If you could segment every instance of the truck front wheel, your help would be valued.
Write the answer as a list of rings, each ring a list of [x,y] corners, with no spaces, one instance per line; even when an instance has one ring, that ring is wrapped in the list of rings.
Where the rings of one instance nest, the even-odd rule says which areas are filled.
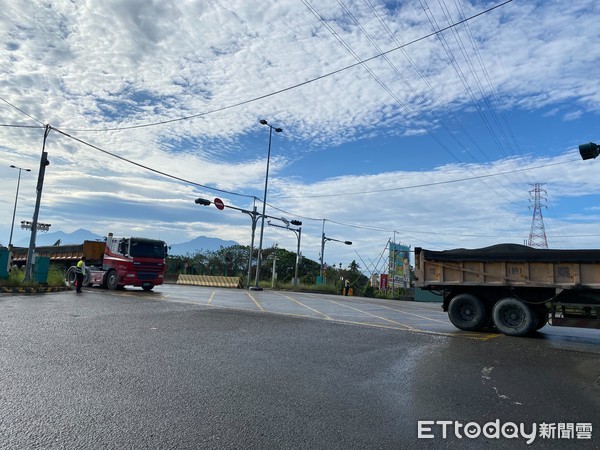
[[[507,297],[497,302],[494,306],[492,313],[493,322],[497,329],[506,335],[513,336],[524,336],[533,332],[537,326],[538,318],[532,308],[520,300],[511,297]]]
[[[111,270],[107,273],[106,278],[106,287],[110,290],[116,290],[118,287],[118,275],[116,271],[115,270]]]
[[[448,308],[448,315],[451,322],[459,329],[469,331],[476,331],[482,329],[487,323],[488,319],[488,315],[485,304],[480,299],[473,295],[469,294],[459,294],[450,301]]]
[[[73,266],[69,267],[69,268],[66,273],[65,281],[68,286],[73,286],[75,285],[76,277],[76,268]]]

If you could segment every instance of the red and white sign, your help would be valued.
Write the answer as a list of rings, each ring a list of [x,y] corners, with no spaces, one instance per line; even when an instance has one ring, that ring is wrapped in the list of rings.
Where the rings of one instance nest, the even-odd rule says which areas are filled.
[[[388,289],[388,274],[381,274],[380,277],[380,289]]]
[[[215,198],[213,201],[213,202],[217,209],[222,210],[225,208],[224,202],[219,198]]]

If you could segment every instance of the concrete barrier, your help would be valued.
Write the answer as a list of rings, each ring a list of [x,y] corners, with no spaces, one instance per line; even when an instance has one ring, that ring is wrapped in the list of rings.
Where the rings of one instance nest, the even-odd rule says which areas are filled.
[[[189,275],[179,274],[176,284],[190,285],[210,287],[218,287],[241,288],[243,287],[242,278],[240,277],[212,276],[206,275]]]

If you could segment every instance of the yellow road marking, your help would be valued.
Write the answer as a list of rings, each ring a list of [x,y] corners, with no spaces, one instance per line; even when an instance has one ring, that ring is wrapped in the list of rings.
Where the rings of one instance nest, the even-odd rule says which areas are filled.
[[[289,296],[278,293],[276,293],[276,294],[281,296],[294,302],[318,314],[320,314],[329,320],[333,320],[330,316],[311,307],[306,305],[299,301]]]
[[[444,321],[427,317],[428,316],[424,316],[417,314],[408,312],[394,308],[383,305],[376,305],[386,309],[392,310],[399,313],[417,317],[431,321],[446,324],[448,323],[448,321]]]
[[[379,319],[388,322],[405,327],[408,330],[415,330],[414,328],[408,325],[383,317],[367,312],[339,302],[332,300],[328,300],[331,302],[340,306],[342,306],[359,312]]]
[[[246,292],[248,296],[252,299],[256,306],[258,307],[260,311],[265,311],[265,310],[260,304],[250,293],[251,292]]]
[[[370,313],[344,304],[337,301],[313,295],[309,295],[312,298],[329,301],[338,305],[343,306],[374,317],[405,327],[406,330],[424,334],[428,334],[455,337],[465,337],[470,339],[481,340],[485,341],[502,336],[502,335],[494,333],[488,333],[484,334],[478,333],[466,333],[458,334],[461,332],[454,333],[429,331],[416,328],[388,319]],[[332,319],[332,320],[340,322],[361,325],[377,326],[383,328],[397,329],[399,328],[389,326],[370,324],[359,322],[348,321],[344,320]],[[420,317],[447,325],[449,323],[445,321],[440,321],[422,316],[419,316],[415,314],[407,313],[408,314]],[[404,312],[394,308],[388,307],[386,308],[400,312]],[[382,305],[375,305],[378,306],[386,306]]]
[[[443,336],[457,338],[455,337],[486,341],[493,338],[501,337],[503,335],[489,333],[484,335],[480,334],[454,333],[429,331],[414,328],[389,320],[392,322],[405,328],[400,328],[396,326],[380,324],[365,322],[353,321],[342,319],[329,318],[330,322],[350,325],[367,326],[391,330],[414,332],[415,333]],[[241,307],[225,306],[210,304],[211,305],[178,299],[174,300],[166,298],[161,298],[160,301],[163,301],[200,306],[208,306],[211,308],[234,310],[238,310],[256,313],[256,309],[247,308]],[[248,294],[253,300],[261,311],[279,315],[317,320],[324,320],[311,316],[294,313],[274,312],[265,311],[263,307],[249,294]]]
[[[212,292],[207,303],[207,305],[211,305],[213,298],[216,292],[217,291],[212,291]]]

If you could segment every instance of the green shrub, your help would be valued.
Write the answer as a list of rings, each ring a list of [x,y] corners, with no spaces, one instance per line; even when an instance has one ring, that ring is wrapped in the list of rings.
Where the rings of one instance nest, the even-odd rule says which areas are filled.
[[[23,282],[24,276],[24,270],[15,269],[13,268],[9,273],[8,278],[4,279],[0,279],[0,286],[5,287],[21,286]]]
[[[48,286],[54,287],[58,287],[65,286],[65,273],[61,269],[54,267],[50,267],[48,275],[47,282]]]
[[[369,284],[370,285],[365,286],[364,290],[363,291],[363,296],[366,297],[375,297],[376,293],[376,291],[374,287]]]
[[[24,282],[25,273],[25,268],[12,268],[7,279],[0,279],[0,287],[31,287],[39,285],[35,281]],[[51,266],[48,273],[47,283],[43,284],[52,287],[58,287],[65,286],[65,277],[64,273],[61,269]]]

